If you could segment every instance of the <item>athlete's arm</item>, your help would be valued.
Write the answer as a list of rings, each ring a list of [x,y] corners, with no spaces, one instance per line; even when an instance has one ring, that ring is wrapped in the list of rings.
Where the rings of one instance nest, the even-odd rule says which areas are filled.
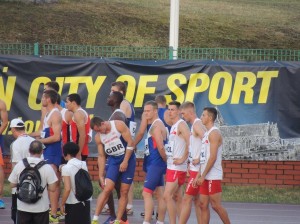
[[[125,99],[121,102],[120,107],[120,108],[124,113],[126,117],[127,118],[131,117],[132,113],[130,103],[126,100]]]
[[[142,139],[144,135],[145,130],[146,132],[147,124],[147,120],[144,115],[144,112],[142,115],[140,126],[135,138],[134,142],[134,146],[136,149],[136,146]]]
[[[206,129],[200,120],[196,121],[196,122],[193,127],[193,132],[195,133],[195,137],[200,138],[202,141],[202,139],[204,136]],[[192,161],[193,165],[196,165],[200,163],[200,157],[201,149],[199,146],[196,154]]]
[[[205,180],[205,177],[210,170],[213,166],[217,158],[218,146],[219,148],[220,143],[222,140],[222,138],[218,130],[214,130],[209,134],[210,150],[210,156],[207,163],[206,167],[203,173],[202,172],[202,176]]]
[[[43,123],[45,116],[47,112],[46,107],[44,107],[42,106],[41,110],[41,114],[40,123],[37,131],[30,133],[30,136],[33,137],[40,137],[42,129],[43,129]]]
[[[4,102],[5,101],[0,100],[0,116],[1,120],[0,125],[1,123],[0,128],[0,136],[6,128],[8,124],[8,115],[6,105]]]
[[[53,132],[53,135],[46,138],[39,139],[39,141],[45,144],[48,144],[60,141],[61,139],[61,132],[62,120],[61,115],[59,111],[56,111],[51,115],[50,122],[52,124],[48,125],[52,128]]]
[[[180,122],[178,126],[179,136],[181,136],[184,140],[186,144],[183,156],[180,158],[174,158],[174,163],[175,165],[179,165],[186,161],[187,157],[188,159],[189,151],[189,145],[190,131],[186,123],[184,122]]]
[[[128,162],[133,152],[133,142],[129,128],[126,126],[124,122],[120,121],[114,121],[117,129],[121,134],[123,138],[127,143],[127,148],[125,151],[125,156],[123,161],[120,165],[120,172],[122,172],[126,171],[128,166]]]
[[[76,124],[79,135],[78,143],[79,147],[79,148],[78,156],[80,157],[81,156],[84,145],[85,145],[86,137],[87,134],[85,128],[86,119],[87,119],[85,115],[82,111],[78,111],[74,113],[74,120]]]
[[[100,138],[100,135],[97,133],[95,136],[95,142],[97,146],[98,154],[98,167],[99,179],[101,187],[104,187],[105,183],[104,178],[104,173],[106,161],[106,157],[103,145]]]
[[[155,140],[157,145],[157,149],[158,149],[160,155],[164,161],[167,161],[167,157],[165,151],[163,140],[163,134],[166,138],[166,133],[162,133],[165,132],[166,132],[165,126],[161,123],[162,124],[155,124],[152,126],[150,131],[152,136]],[[163,127],[163,131],[162,129]]]

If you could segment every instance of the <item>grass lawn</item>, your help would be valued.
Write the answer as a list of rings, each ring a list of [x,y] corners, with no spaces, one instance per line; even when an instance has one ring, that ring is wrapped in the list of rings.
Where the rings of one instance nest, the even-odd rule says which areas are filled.
[[[35,43],[72,44],[110,46],[151,46],[166,47],[169,43],[169,26],[170,0],[60,0],[55,4],[46,4],[42,5],[30,3],[15,2],[0,0],[0,9],[1,13],[0,20],[0,42],[7,43]],[[180,4],[179,47],[200,47],[219,48],[217,47],[280,49],[300,49],[300,1],[295,0],[192,0],[181,0]]]
[[[288,188],[275,188],[269,187],[247,186],[223,186],[223,201],[228,202],[242,202],[265,203],[272,203],[293,204],[300,204],[300,187]],[[142,195],[143,183],[135,183],[134,194],[134,199],[142,199]],[[9,184],[6,180],[4,190],[4,196],[10,197],[10,189]],[[94,198],[96,198],[100,192],[101,192],[97,182],[93,182],[94,186]]]

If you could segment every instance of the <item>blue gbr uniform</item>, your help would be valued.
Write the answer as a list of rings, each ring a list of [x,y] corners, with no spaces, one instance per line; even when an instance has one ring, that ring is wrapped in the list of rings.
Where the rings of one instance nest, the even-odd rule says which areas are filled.
[[[164,186],[164,174],[166,173],[166,169],[167,167],[166,163],[162,158],[157,147],[157,144],[154,138],[151,136],[150,131],[153,124],[157,122],[162,122],[161,119],[157,119],[151,124],[147,125],[147,131],[148,129],[147,137],[145,140],[145,148],[144,155],[145,153],[143,168],[146,173],[146,176],[144,184],[144,191],[151,193],[155,190],[155,188],[160,186]],[[167,142],[167,138],[165,141],[164,139],[164,144],[168,143]]]
[[[136,131],[136,127],[137,125],[135,121],[134,122],[135,118],[135,113],[133,105],[128,101],[130,105],[131,109],[131,115],[130,117],[126,117],[128,124],[129,130],[130,128],[131,137],[134,139]]]
[[[115,121],[109,121],[111,126],[111,131],[106,134],[100,134],[100,138],[102,143],[103,143],[105,152],[108,156],[107,161],[106,174],[106,178],[110,179],[116,183],[120,177],[122,183],[131,184],[133,180],[135,171],[136,161],[135,155],[133,152],[128,162],[128,166],[126,172],[120,172],[119,169],[121,163],[123,162],[125,155],[127,143],[123,139],[120,132],[117,129],[115,125]]]
[[[46,149],[45,147],[43,154],[44,158],[47,162],[49,164],[54,164],[58,166],[61,164],[61,158],[62,154],[61,149],[61,140],[56,142],[48,144],[45,144]],[[45,116],[43,124],[43,130],[41,133],[41,138],[46,138],[54,135],[54,133],[51,127],[49,127],[48,122],[54,111],[55,112],[56,111],[60,113],[58,109],[56,108],[54,108]]]

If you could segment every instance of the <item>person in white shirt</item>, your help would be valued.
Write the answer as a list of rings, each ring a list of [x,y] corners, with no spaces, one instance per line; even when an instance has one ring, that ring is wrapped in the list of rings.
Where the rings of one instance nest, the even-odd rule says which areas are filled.
[[[12,142],[10,146],[11,152],[11,158],[12,168],[20,161],[25,158],[30,156],[29,149],[30,144],[35,140],[35,139],[26,134],[25,130],[25,126],[24,122],[20,119],[18,118],[14,118],[16,119],[11,120],[10,125],[11,132],[13,136],[16,140]],[[17,205],[17,201],[16,188],[12,188],[12,196],[11,217],[15,224],[16,223]]]
[[[61,170],[64,186],[64,191],[62,195],[60,210],[65,216],[65,224],[72,224],[76,223],[85,224],[91,224],[90,211],[90,200],[80,202],[76,198],[74,193],[76,189],[75,188],[75,176],[79,169],[81,168],[88,171],[86,162],[75,158],[79,151],[79,146],[72,142],[67,142],[63,147],[63,152],[65,160],[68,161],[66,165],[62,166]]]
[[[208,224],[210,220],[209,203],[211,206],[217,213],[221,219],[225,224],[230,224],[230,222],[227,211],[221,204],[222,192],[221,181],[223,177],[222,160],[222,153],[223,139],[219,129],[214,125],[214,123],[217,117],[217,110],[212,107],[205,107],[203,111],[201,118],[202,123],[206,126],[207,131],[204,135],[202,142],[200,157],[200,169],[193,183],[194,186],[199,185],[200,187],[200,198],[201,220],[201,224]]]
[[[17,203],[17,224],[49,224],[49,200],[48,193],[46,189],[43,190],[42,197],[35,203],[30,204],[21,201],[18,198]],[[39,170],[41,178],[41,186],[48,189],[48,191],[54,192],[56,188],[57,178],[55,173],[53,169],[50,164],[44,164]],[[44,147],[42,143],[36,140],[30,143],[29,149],[30,157],[27,158],[28,162],[30,166],[34,166],[39,163],[43,159],[41,157],[43,153],[43,149]],[[8,179],[11,184],[11,188],[16,187],[19,182],[19,177],[21,173],[25,168],[23,160],[17,163],[13,169]]]

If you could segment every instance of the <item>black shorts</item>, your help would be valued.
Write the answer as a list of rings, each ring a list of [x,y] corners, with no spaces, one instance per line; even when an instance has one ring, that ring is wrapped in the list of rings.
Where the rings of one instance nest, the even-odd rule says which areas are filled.
[[[84,201],[86,202],[82,202],[75,204],[65,204],[65,214],[66,212],[65,220],[65,224],[77,224],[75,223],[82,224],[90,224],[91,222],[90,205],[90,201]]]
[[[44,212],[39,213],[35,213],[20,211],[18,209],[17,214],[17,224],[49,224],[49,212],[48,210]]]

